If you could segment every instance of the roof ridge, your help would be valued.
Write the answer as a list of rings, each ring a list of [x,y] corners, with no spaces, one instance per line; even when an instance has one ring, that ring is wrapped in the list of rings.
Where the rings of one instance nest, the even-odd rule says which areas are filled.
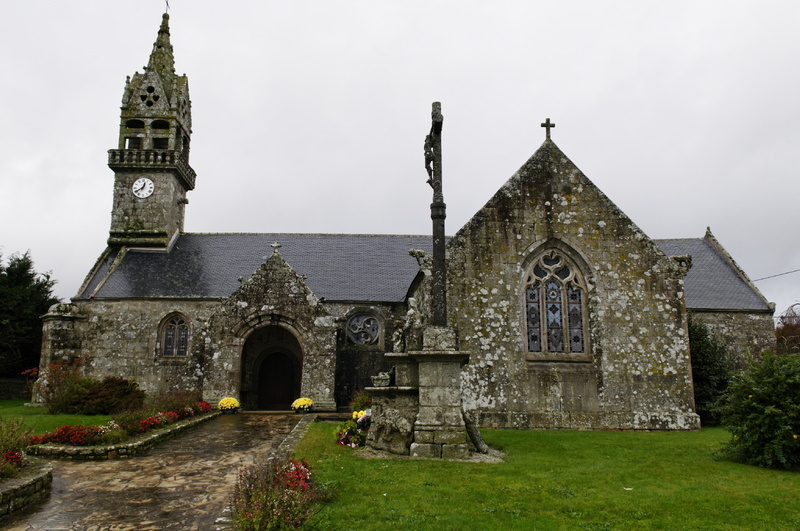
[[[686,237],[688,238],[654,238],[653,241],[705,241],[705,239],[703,238],[692,238]]]
[[[431,238],[431,235],[397,234],[367,234],[345,233],[310,233],[288,232],[184,232],[180,236],[190,236],[194,235],[205,236],[213,235],[234,236],[236,235],[251,236],[283,235],[288,236],[343,236],[366,237],[379,237],[383,238],[387,237],[398,238],[406,237],[421,238]]]

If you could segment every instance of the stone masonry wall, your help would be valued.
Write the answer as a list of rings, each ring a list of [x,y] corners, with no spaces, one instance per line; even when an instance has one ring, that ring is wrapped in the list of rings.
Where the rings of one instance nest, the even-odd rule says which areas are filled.
[[[692,311],[692,315],[706,324],[710,330],[727,348],[727,353],[735,369],[743,369],[747,364],[748,354],[757,357],[765,350],[775,350],[775,334],[773,317],[771,313],[728,312],[714,311]]]
[[[699,426],[694,410],[683,287],[684,270],[662,252],[548,140],[537,152],[457,234],[448,246],[448,306],[450,323],[459,329],[461,350],[471,351],[470,363],[463,373],[464,403],[467,409],[477,410],[480,423],[485,426],[553,428],[636,428],[685,429]],[[587,354],[561,357],[527,353],[524,283],[533,259],[552,248],[569,258],[583,273],[588,293],[588,309],[584,323]]]
[[[312,398],[318,410],[335,410],[334,389],[336,334],[336,322],[296,272],[275,252],[250,278],[243,280],[240,288],[225,300],[210,319],[204,333],[201,357],[204,361],[205,391],[207,400],[217,400],[225,396],[238,396],[241,379],[241,351],[250,334],[265,326],[278,326],[292,333],[302,349],[302,367],[301,396]]]
[[[183,230],[186,195],[186,190],[175,175],[157,166],[153,171],[141,172],[117,172],[115,176],[114,193],[114,201],[112,210],[111,231],[112,237],[125,235],[130,236],[161,239],[163,245],[178,232]],[[140,199],[133,196],[131,189],[135,181],[143,176],[152,180],[156,189],[150,197]]]
[[[147,300],[76,300],[71,304],[54,306],[44,319],[42,355],[40,369],[43,373],[50,362],[74,358],[81,358],[85,374],[98,378],[116,376],[134,380],[148,393],[161,393],[181,390],[202,392],[203,382],[200,361],[196,354],[202,325],[219,303],[214,301],[151,299]],[[160,356],[161,342],[159,331],[163,319],[175,313],[180,313],[185,317],[189,326],[189,356]]]
[[[281,259],[276,259],[243,283],[241,288],[227,300],[77,300],[72,303],[53,306],[45,318],[41,367],[42,372],[53,361],[81,358],[85,374],[99,378],[117,376],[135,380],[148,394],[181,391],[199,391],[212,403],[224,396],[239,396],[241,381],[241,354],[248,336],[262,327],[276,325],[288,331],[297,339],[302,349],[302,394],[313,398],[320,408],[334,409],[334,387],[339,386],[341,406],[347,406],[354,391],[369,385],[371,375],[390,368],[382,353],[393,350],[393,333],[404,325],[406,304],[360,305],[320,302],[307,288],[300,277]],[[159,330],[164,318],[178,312],[186,318],[190,328],[188,356],[162,357]],[[381,332],[377,344],[362,346],[347,342],[345,330],[348,318],[357,313],[366,313],[379,319]],[[337,353],[348,353],[349,366],[340,366],[340,374],[336,375]],[[39,385],[47,385],[46,376]]]
[[[393,339],[397,331],[403,327],[406,310],[406,305],[401,303],[391,304],[357,304],[335,303],[325,303],[326,309],[335,320],[337,331],[335,388],[335,399],[339,410],[346,409],[356,393],[372,385],[371,377],[391,369],[392,364],[383,354],[390,352],[394,349]],[[378,334],[374,341],[354,342],[347,334],[348,323],[352,317],[367,315],[376,319],[378,326]]]

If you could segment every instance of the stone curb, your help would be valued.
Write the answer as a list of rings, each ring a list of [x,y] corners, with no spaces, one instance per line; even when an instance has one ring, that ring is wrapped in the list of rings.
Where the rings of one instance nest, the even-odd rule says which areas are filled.
[[[50,463],[36,459],[32,459],[39,468],[34,474],[6,480],[0,486],[0,522],[11,514],[48,498],[51,490],[53,471],[53,467]]]
[[[266,461],[271,461],[277,459],[288,459],[291,455],[299,442],[308,430],[311,424],[317,420],[317,414],[305,414],[283,441],[276,450],[274,450]]]
[[[189,420],[185,420],[152,433],[132,442],[110,445],[82,447],[76,446],[62,446],[40,445],[30,446],[27,450],[28,454],[52,459],[97,460],[128,458],[142,453],[168,438],[187,429],[220,416],[221,412],[212,412]]]
[[[304,416],[284,439],[282,443],[274,450],[270,454],[265,461],[268,462],[274,460],[288,459],[296,447],[299,442],[308,430],[311,424],[317,420],[317,414],[304,414]],[[232,507],[228,505],[217,519],[215,523],[214,531],[228,531],[232,529]]]

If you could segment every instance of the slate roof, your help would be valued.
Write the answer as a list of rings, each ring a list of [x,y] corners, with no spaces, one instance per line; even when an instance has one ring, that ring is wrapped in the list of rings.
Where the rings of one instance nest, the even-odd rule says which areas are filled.
[[[249,278],[273,251],[271,243],[281,243],[279,251],[288,264],[299,274],[307,277],[306,282],[315,295],[330,301],[402,302],[419,270],[416,259],[408,254],[409,249],[421,249],[431,253],[431,236],[313,234],[228,234],[182,234],[169,252],[146,250],[129,250],[112,271],[115,253],[104,258],[79,298],[89,298],[93,292],[95,298],[226,298],[239,286],[238,278]],[[710,242],[704,239],[655,240],[659,248],[669,256],[692,254],[693,264],[685,280],[687,308],[694,309],[769,311],[767,303]]]
[[[306,283],[316,296],[327,300],[348,301],[402,302],[419,270],[417,260],[408,254],[409,249],[419,249],[431,252],[431,236],[314,234],[182,234],[169,251],[129,250],[109,276],[114,256],[106,257],[79,298],[87,298],[99,287],[94,298],[226,298],[238,287],[240,277],[249,278],[273,251],[271,244],[275,242],[282,244],[278,251],[298,274],[307,276]]]
[[[737,270],[731,262],[707,239],[671,239],[653,241],[667,256],[692,255],[692,265],[685,279],[685,292],[687,309],[754,311],[770,311],[768,304],[764,299]]]

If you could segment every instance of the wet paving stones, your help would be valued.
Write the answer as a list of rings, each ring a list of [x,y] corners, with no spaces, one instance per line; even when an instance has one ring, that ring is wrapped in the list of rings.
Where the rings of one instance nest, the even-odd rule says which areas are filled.
[[[240,466],[266,459],[298,422],[301,416],[249,413],[222,415],[161,444],[142,455],[128,459],[93,462],[83,461],[54,461],[52,493],[49,500],[13,516],[0,524],[7,531],[155,531],[159,530],[208,531],[218,528],[216,522],[229,503]]]

